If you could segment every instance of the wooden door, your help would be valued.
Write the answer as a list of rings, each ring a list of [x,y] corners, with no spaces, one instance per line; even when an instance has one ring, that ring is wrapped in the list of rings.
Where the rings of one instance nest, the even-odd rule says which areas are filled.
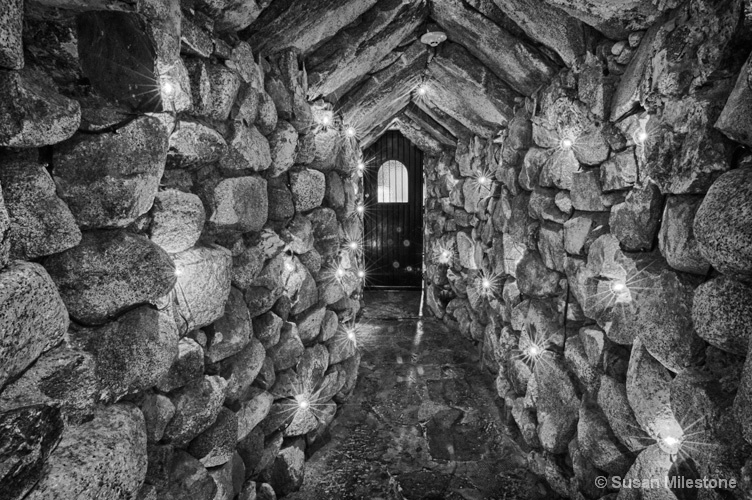
[[[403,288],[421,288],[423,233],[423,153],[399,132],[389,130],[375,144],[366,150],[365,156],[368,161],[368,168],[364,176],[364,193],[366,206],[364,248],[369,286]]]

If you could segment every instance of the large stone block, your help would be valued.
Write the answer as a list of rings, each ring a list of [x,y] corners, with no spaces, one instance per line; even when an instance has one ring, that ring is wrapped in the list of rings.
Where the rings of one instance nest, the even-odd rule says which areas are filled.
[[[309,169],[294,171],[290,172],[290,184],[294,203],[297,212],[306,212],[320,206],[324,198],[326,183],[325,174],[320,171]]]
[[[79,225],[83,228],[125,227],[151,208],[164,171],[168,147],[168,135],[165,125],[155,116],[141,116],[114,132],[95,134],[80,134],[54,148],[54,178],[58,188],[58,194],[69,206]]]
[[[215,130],[203,124],[193,121],[179,120],[169,138],[169,147],[167,161],[167,168],[197,168],[203,165],[212,163],[223,157],[227,152],[227,144],[224,138]]]
[[[0,182],[5,203],[10,219],[10,247],[11,257],[24,260],[29,260],[64,251],[77,245],[81,239],[81,233],[72,214],[66,205],[56,194],[56,187],[50,175],[42,164],[37,163],[33,155],[22,155],[14,156],[8,155],[0,165]]]
[[[732,139],[748,146],[752,146],[752,90],[749,85],[750,75],[752,72],[752,55],[742,68],[735,86],[715,124],[716,128]]]
[[[290,169],[295,162],[298,139],[298,133],[292,125],[285,121],[278,121],[276,129],[269,137],[269,143],[271,151],[271,164],[270,175],[274,176],[278,176]]]
[[[60,500],[72,498],[91,500],[105,498],[133,498],[143,483],[147,469],[146,437],[144,420],[140,410],[132,405],[113,405],[97,408],[93,420],[80,425],[67,427],[63,433],[60,443],[48,459],[43,476],[26,498],[36,500]]]
[[[731,277],[720,276],[701,285],[695,290],[692,309],[692,318],[698,335],[704,340],[715,347],[739,356],[746,356],[749,350],[749,343],[752,336],[752,288],[746,284],[736,281]]]
[[[639,339],[634,343],[630,359],[626,385],[627,391],[627,397],[636,419],[644,431],[654,439],[659,441],[666,438],[683,439],[683,431],[681,426],[674,416],[670,403],[670,388],[671,378],[669,372],[647,351]]]
[[[76,347],[92,353],[95,361],[95,369],[98,380],[98,397],[101,401],[110,402],[117,400],[129,393],[145,390],[154,386],[167,374],[178,353],[178,333],[176,323],[168,311],[160,311],[148,306],[141,306],[122,315],[114,322],[98,328],[85,328],[73,327],[69,333],[71,343]]]
[[[229,250],[219,246],[202,247],[191,248],[173,256],[177,282],[175,286],[174,302],[176,310],[176,319],[181,334],[210,324],[222,317],[231,289],[232,256]]]
[[[219,230],[235,230],[243,232],[257,231],[261,229],[267,221],[269,206],[266,181],[259,177],[247,176],[222,180],[213,190],[213,195],[211,215],[208,221]]]
[[[155,301],[168,293],[175,284],[175,265],[165,251],[144,237],[118,230],[85,232],[79,246],[47,258],[44,264],[58,288],[72,318],[84,324],[102,324],[134,305]]]
[[[0,465],[3,471],[0,475],[3,485],[3,496],[9,500],[19,500],[34,487],[44,472],[44,465],[50,454],[58,445],[65,426],[60,409],[50,405],[35,405],[31,406],[21,406],[15,409],[7,408],[0,416]]]
[[[164,439],[178,447],[184,446],[206,429],[216,420],[224,402],[227,383],[224,379],[218,376],[207,376],[193,382],[172,393],[170,398],[175,407],[175,415],[165,428]]]
[[[221,168],[231,174],[245,173],[262,171],[268,169],[272,163],[272,158],[269,141],[253,126],[246,126],[236,121],[232,127],[228,142],[228,153],[222,160],[220,164]]]
[[[0,66],[11,69],[21,69],[24,65],[23,46],[22,42],[23,8],[23,0],[11,0],[5,4],[3,11],[0,14]]]
[[[226,399],[226,404],[235,404],[246,401],[252,393],[251,385],[254,381],[261,370],[266,356],[266,351],[262,345],[256,338],[252,338],[249,344],[241,351],[237,354],[222,361],[220,371],[223,378],[227,380]]]
[[[0,408],[7,411],[39,404],[60,407],[62,418],[68,422],[81,420],[86,417],[94,404],[97,387],[97,379],[95,373],[95,362],[91,354],[61,345],[43,354],[36,361],[22,376],[11,383],[5,388],[0,396]]]
[[[297,331],[297,326],[293,323],[285,322],[282,327],[281,334],[279,342],[268,350],[268,354],[274,362],[274,366],[275,370],[280,371],[295,366],[305,350]]]
[[[177,356],[169,370],[159,382],[156,386],[161,392],[169,392],[175,389],[183,386],[203,376],[204,370],[204,359],[202,347],[194,340],[188,337],[182,337],[178,343],[178,351]]]
[[[579,413],[580,401],[574,385],[561,359],[550,356],[539,361],[536,365],[534,373],[538,388],[537,400],[538,434],[541,444],[545,450],[554,453],[560,453],[566,451],[569,442],[576,432]]]
[[[688,195],[684,196],[668,196],[664,209],[661,228],[659,234],[659,249],[669,265],[679,271],[702,275],[707,274],[710,265],[701,255],[697,241],[694,235],[693,226],[695,215],[702,201],[702,197]]]
[[[742,279],[752,279],[752,205],[752,168],[741,168],[722,175],[711,187],[696,213],[694,221],[694,233],[701,254],[715,269]]]
[[[612,206],[609,225],[613,234],[618,238],[625,250],[632,251],[648,251],[653,248],[655,237],[659,227],[660,218],[663,208],[663,197],[658,187],[654,183],[633,189],[627,197],[625,202]]]
[[[222,406],[214,423],[190,442],[188,449],[189,453],[199,460],[206,467],[213,467],[221,465],[229,461],[235,451],[238,423],[235,413]]]
[[[197,460],[185,451],[176,450],[173,458],[167,469],[167,479],[157,486],[157,498],[168,500],[183,500],[187,498],[198,500],[213,500],[218,489],[213,478],[209,474],[205,467]]]
[[[205,354],[208,360],[213,363],[220,361],[241,351],[249,342],[253,334],[253,329],[250,315],[241,291],[232,287],[225,307],[224,316],[205,329],[208,339]]]
[[[628,398],[626,385],[608,376],[602,375],[597,395],[597,402],[607,419],[611,429],[620,442],[633,452],[637,452],[649,446],[654,440],[640,426],[636,419]]]
[[[54,144],[69,138],[75,133],[79,126],[81,119],[80,105],[75,101],[59,95],[45,85],[43,77],[35,72],[25,70],[20,72],[0,70],[0,146],[21,147],[39,147]]]
[[[42,266],[33,263],[15,262],[0,272],[0,388],[10,379],[19,374],[30,365],[44,352],[53,347],[61,341],[69,326],[68,312],[53,281]]]
[[[189,249],[198,241],[204,226],[206,216],[202,202],[196,195],[175,190],[168,190],[157,193],[151,213],[152,217],[152,222],[150,226],[150,239],[169,253],[177,253]]]

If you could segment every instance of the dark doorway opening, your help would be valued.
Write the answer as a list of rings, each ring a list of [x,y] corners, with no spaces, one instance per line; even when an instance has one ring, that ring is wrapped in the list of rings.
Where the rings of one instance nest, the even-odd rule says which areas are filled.
[[[364,177],[364,194],[368,210],[365,222],[364,252],[369,279],[368,287],[421,289],[422,279],[423,223],[423,153],[398,131],[389,130],[366,151],[365,156],[369,161],[369,167]]]

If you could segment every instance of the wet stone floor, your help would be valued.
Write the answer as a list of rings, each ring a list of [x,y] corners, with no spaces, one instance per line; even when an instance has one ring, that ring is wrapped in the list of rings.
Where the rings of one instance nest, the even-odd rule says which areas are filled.
[[[525,453],[506,435],[502,413],[495,393],[493,376],[480,365],[478,348],[438,320],[418,317],[420,292],[379,292],[366,293],[366,308],[357,328],[358,341],[362,356],[358,382],[354,394],[340,410],[330,428],[330,440],[312,456],[307,464],[303,488],[287,498],[298,500],[363,499],[375,500],[460,499],[537,499],[535,480],[525,472]]]

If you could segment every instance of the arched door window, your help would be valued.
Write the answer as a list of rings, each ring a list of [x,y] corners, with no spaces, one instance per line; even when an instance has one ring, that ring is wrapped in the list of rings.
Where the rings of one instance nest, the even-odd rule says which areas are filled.
[[[408,203],[408,172],[406,166],[400,162],[395,160],[389,160],[382,164],[378,171],[377,178],[377,199],[378,203]]]

